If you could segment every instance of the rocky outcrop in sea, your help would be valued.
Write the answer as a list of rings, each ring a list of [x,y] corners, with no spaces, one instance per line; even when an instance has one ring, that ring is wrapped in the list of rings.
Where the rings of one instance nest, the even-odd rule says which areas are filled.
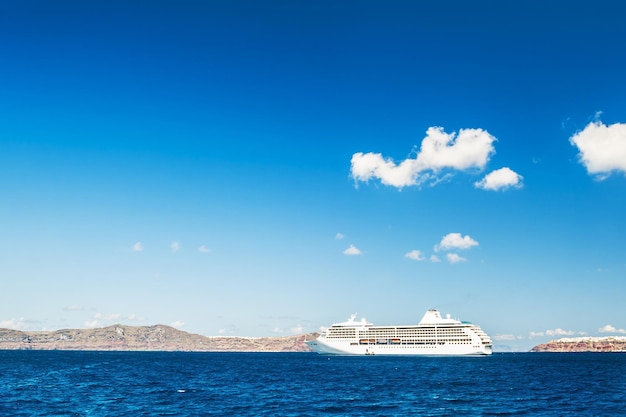
[[[609,336],[607,337],[589,337],[563,338],[551,341],[547,343],[538,345],[532,348],[530,352],[626,352],[626,337],[622,336]]]

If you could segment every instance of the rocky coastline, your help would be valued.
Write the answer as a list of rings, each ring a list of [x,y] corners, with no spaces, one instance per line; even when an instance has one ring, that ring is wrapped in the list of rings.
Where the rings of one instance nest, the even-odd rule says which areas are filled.
[[[131,326],[116,324],[109,327],[89,329],[66,329],[54,331],[24,331],[8,329],[0,329],[0,350],[81,350],[104,351],[181,351],[214,352],[309,352],[310,348],[303,341],[315,338],[317,334],[287,336],[283,337],[212,337],[189,333],[165,325],[141,326]]]

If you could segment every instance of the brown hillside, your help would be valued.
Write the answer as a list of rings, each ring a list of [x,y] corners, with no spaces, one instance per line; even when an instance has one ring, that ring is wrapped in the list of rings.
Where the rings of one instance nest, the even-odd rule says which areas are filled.
[[[29,332],[7,329],[0,329],[0,349],[10,350],[19,349],[48,350],[92,350],[115,351],[202,351],[273,352],[306,352],[311,351],[304,342],[306,336],[311,340],[316,335],[300,335],[281,337],[248,338],[242,337],[209,337],[188,333],[165,325],[143,326],[130,326],[117,324],[108,327],[92,329],[68,329],[46,332]]]

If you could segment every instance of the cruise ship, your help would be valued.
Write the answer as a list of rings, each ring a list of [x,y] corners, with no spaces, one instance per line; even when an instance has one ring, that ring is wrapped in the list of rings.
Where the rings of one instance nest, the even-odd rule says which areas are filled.
[[[448,314],[446,318],[442,317],[439,311],[430,309],[426,312],[420,322],[416,325],[388,326],[375,326],[363,319],[356,321],[356,314],[352,315],[348,321],[333,324],[316,339],[305,343],[314,351],[321,354],[348,355],[490,355],[492,351],[492,342],[490,338],[478,325],[454,319]]]

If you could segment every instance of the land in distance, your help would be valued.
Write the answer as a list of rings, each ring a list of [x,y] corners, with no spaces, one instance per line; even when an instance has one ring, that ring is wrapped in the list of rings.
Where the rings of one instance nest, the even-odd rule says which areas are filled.
[[[563,338],[551,341],[547,343],[538,345],[532,348],[530,352],[626,352],[626,337],[622,336],[609,336],[607,337],[587,337]]]
[[[84,350],[107,351],[187,351],[210,352],[309,352],[310,348],[303,342],[317,337],[316,333],[281,337],[260,337],[256,338],[240,337],[212,337],[189,333],[165,325],[141,326],[132,326],[117,324],[109,327],[89,329],[68,329],[53,331],[24,331],[8,329],[0,329],[0,350],[16,350],[20,349],[41,350]]]

